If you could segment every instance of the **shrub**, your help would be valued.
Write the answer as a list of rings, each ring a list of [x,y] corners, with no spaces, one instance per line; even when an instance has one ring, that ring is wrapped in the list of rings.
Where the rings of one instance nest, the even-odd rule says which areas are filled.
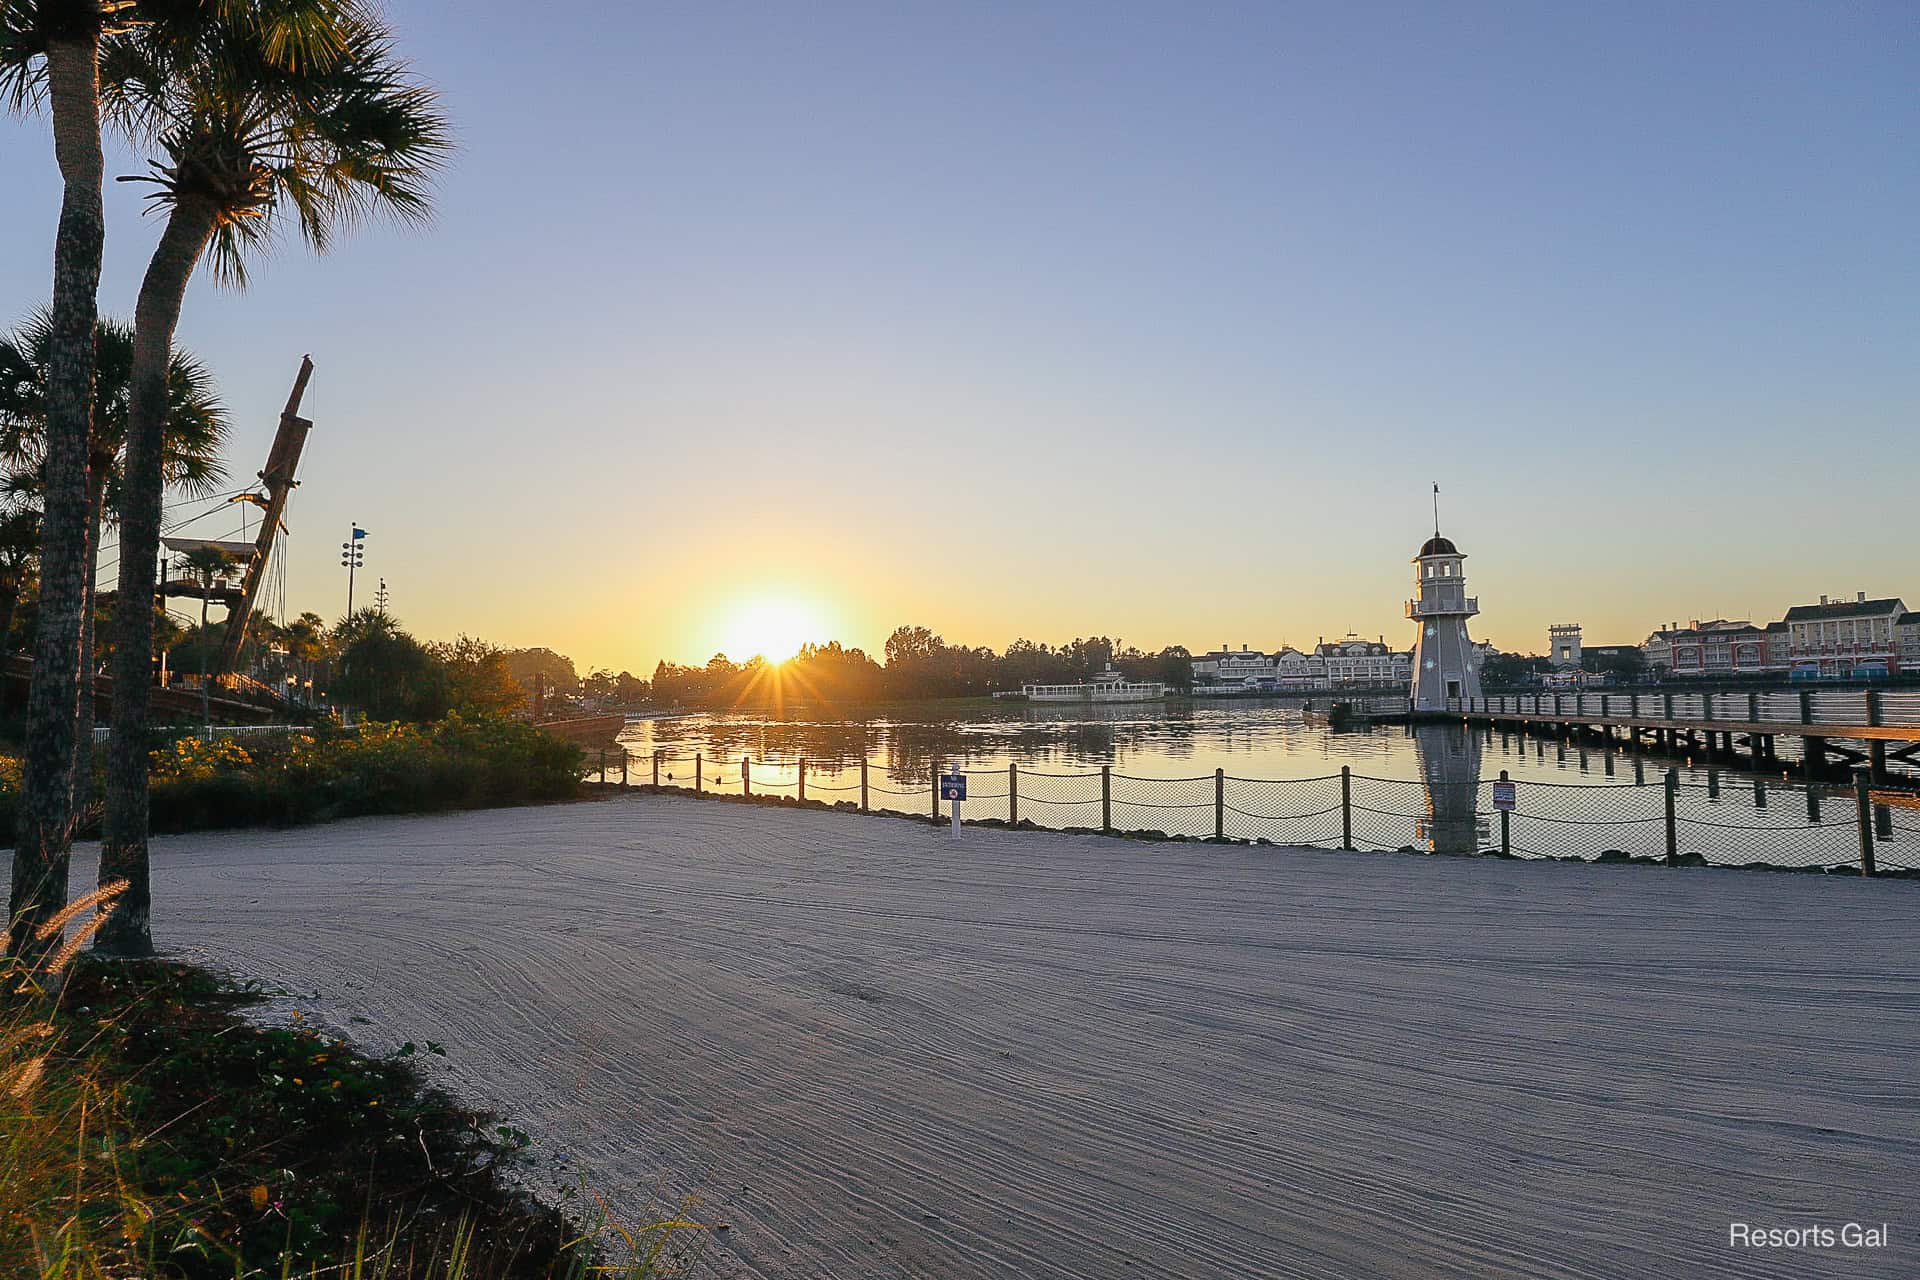
[[[156,833],[262,825],[292,825],[362,815],[424,812],[549,802],[577,795],[581,750],[526,723],[495,716],[453,714],[429,725],[367,723],[354,733],[331,729],[254,740],[182,738],[153,751],[151,825]],[[0,759],[0,840],[11,834],[18,794],[18,762]]]

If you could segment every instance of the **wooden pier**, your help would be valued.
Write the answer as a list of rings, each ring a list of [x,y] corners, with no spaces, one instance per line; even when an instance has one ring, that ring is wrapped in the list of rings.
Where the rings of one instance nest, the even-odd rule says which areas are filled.
[[[1875,785],[1889,781],[1889,761],[1913,762],[1920,753],[1920,692],[1867,690],[1676,693],[1646,692],[1493,695],[1450,702],[1447,717],[1562,737],[1592,735],[1606,744],[1687,754],[1768,770],[1781,769],[1775,742],[1784,736],[1803,740],[1801,769],[1810,780],[1825,777],[1831,765],[1867,768]]]

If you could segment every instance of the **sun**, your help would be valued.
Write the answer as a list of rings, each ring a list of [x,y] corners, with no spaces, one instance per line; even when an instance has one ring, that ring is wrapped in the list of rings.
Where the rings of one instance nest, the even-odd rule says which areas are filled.
[[[744,602],[733,610],[722,630],[723,652],[738,662],[757,655],[774,662],[783,662],[793,657],[805,643],[827,640],[822,611],[812,603],[789,597],[760,596]]]

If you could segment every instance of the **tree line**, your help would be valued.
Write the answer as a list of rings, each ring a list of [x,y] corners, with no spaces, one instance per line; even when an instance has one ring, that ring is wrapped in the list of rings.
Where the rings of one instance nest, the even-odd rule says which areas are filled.
[[[777,664],[760,657],[737,663],[718,653],[702,667],[659,662],[650,683],[651,700],[658,706],[738,706],[800,701],[845,703],[987,696],[995,692],[1016,690],[1026,683],[1076,683],[1112,667],[1132,678],[1186,688],[1192,681],[1190,653],[1179,645],[1149,653],[1105,636],[1080,638],[1055,646],[1019,638],[999,654],[991,648],[950,644],[926,627],[902,625],[887,638],[882,660],[836,642],[805,645],[793,658]]]
[[[96,948],[123,955],[152,952],[148,862],[150,674],[158,611],[148,608],[157,580],[164,492],[169,485],[168,428],[179,391],[172,347],[188,284],[204,264],[220,282],[243,287],[251,263],[293,234],[323,252],[346,230],[375,216],[420,222],[429,212],[431,183],[451,144],[435,95],[395,53],[392,32],[368,8],[345,0],[0,0],[0,103],[50,122],[62,199],[52,238],[52,298],[36,325],[41,359],[37,454],[27,471],[37,493],[37,580],[21,791],[12,873],[9,942],[12,953],[33,962],[59,943],[52,921],[65,904],[94,663],[90,643],[101,503],[113,488],[118,532],[117,599],[142,605],[113,610],[108,645],[113,686],[99,875],[102,884],[123,884],[96,936]],[[111,364],[98,299],[107,228],[102,193],[108,132],[151,158],[139,176],[161,225],[134,301],[121,408],[102,407],[96,395]],[[0,547],[0,571],[13,556]]]

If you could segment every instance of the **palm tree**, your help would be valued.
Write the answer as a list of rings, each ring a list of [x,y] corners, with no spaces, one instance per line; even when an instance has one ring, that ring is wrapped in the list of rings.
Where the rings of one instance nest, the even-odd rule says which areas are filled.
[[[122,462],[130,408],[133,334],[126,324],[104,317],[96,325],[96,367],[88,473],[88,547],[87,598],[83,602],[82,673],[94,670],[93,587],[104,525],[116,520],[125,482]],[[44,311],[30,318],[13,334],[0,339],[0,461],[14,469],[7,485],[37,502],[44,487],[39,481],[46,453],[48,358],[51,336],[51,319]],[[189,498],[206,497],[227,477],[220,457],[230,423],[208,367],[186,352],[173,352],[168,372],[163,463],[165,486]],[[81,697],[78,741],[87,742],[92,720],[91,698]]]
[[[201,609],[199,636],[199,676],[202,694],[204,724],[211,725],[207,632],[211,593],[216,583],[233,575],[238,562],[228,553],[216,545],[204,544],[180,555],[175,565],[200,587]],[[142,670],[142,684],[146,680]]]
[[[210,256],[216,280],[243,286],[248,258],[291,222],[316,251],[325,251],[337,231],[380,213],[414,222],[427,217],[429,186],[451,143],[434,95],[394,56],[389,30],[346,0],[255,0],[272,19],[210,22],[194,41],[151,43],[136,35],[115,42],[114,66],[131,68],[124,77],[130,111],[150,124],[161,155],[144,179],[153,186],[152,208],[166,211],[166,223],[142,283],[136,310],[133,390],[121,532],[120,599],[144,598],[153,588],[160,508],[164,368],[187,285],[202,258]],[[143,610],[116,613],[113,714],[100,875],[129,882],[95,944],[112,952],[139,953],[151,950],[147,861],[148,779],[143,743],[148,715],[144,657],[151,649],[151,618]]]
[[[0,656],[10,656],[12,651],[10,639],[17,606],[31,576],[40,541],[40,513],[36,505],[13,499],[0,513]]]
[[[40,558],[41,596],[36,627],[17,838],[12,867],[10,930],[15,953],[35,957],[54,943],[37,937],[40,925],[65,905],[74,810],[71,783],[77,736],[81,638],[88,561],[86,499],[97,296],[104,244],[103,169],[98,62],[103,32],[127,6],[122,0],[0,0],[0,96],[16,114],[48,106],[63,194],[54,247],[53,288],[49,322],[45,497]]]

